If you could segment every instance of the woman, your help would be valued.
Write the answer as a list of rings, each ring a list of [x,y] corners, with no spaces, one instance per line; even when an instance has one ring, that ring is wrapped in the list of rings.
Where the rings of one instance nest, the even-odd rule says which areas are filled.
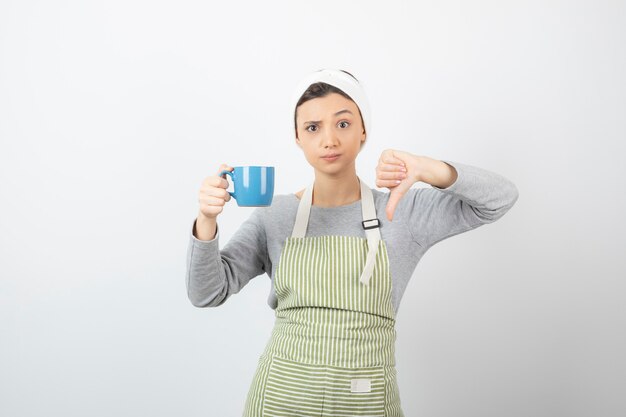
[[[511,181],[495,173],[472,166],[389,149],[381,153],[376,170],[376,186],[390,189],[389,193],[371,189],[356,175],[355,160],[371,131],[369,108],[365,94],[358,80],[345,71],[327,69],[314,72],[302,80],[295,93],[292,106],[295,140],[315,173],[314,183],[294,194],[276,195],[271,207],[257,208],[220,252],[216,218],[230,199],[227,180],[217,175],[206,178],[199,193],[200,211],[192,229],[188,253],[187,287],[189,299],[197,307],[218,307],[256,276],[266,273],[272,279],[268,304],[275,310],[276,320],[271,336],[259,361],[245,404],[244,416],[403,416],[395,368],[395,319],[403,292],[418,262],[427,250],[441,240],[497,220],[513,206],[518,197],[517,188]],[[430,184],[431,188],[410,188],[418,180]],[[217,173],[232,167],[223,164]]]

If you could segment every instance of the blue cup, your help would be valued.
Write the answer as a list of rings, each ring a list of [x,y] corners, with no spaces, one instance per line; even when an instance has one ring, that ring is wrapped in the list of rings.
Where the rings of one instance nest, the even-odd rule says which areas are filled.
[[[237,166],[233,171],[223,170],[218,176],[230,175],[232,179],[234,188],[234,192],[228,192],[237,202],[237,206],[270,206],[273,198],[274,188],[274,167],[268,166]]]

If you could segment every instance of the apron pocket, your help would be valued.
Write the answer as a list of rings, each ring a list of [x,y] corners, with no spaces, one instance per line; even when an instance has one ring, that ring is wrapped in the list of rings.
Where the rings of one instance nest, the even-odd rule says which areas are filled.
[[[307,364],[273,356],[266,382],[262,417],[296,415],[304,417],[335,416],[343,416],[384,417],[386,396],[385,383],[385,369],[381,366],[355,368]]]

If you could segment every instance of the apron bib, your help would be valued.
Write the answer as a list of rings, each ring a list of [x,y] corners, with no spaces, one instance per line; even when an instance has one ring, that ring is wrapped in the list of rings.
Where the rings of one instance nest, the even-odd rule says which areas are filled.
[[[300,202],[292,236],[286,239],[274,278],[274,288],[278,299],[275,323],[271,336],[261,357],[250,387],[244,408],[244,417],[296,417],[333,416],[403,417],[396,379],[395,358],[395,314],[391,298],[391,280],[386,244],[380,238],[379,229],[371,223],[377,223],[371,190],[359,178],[363,211],[363,226],[366,230],[367,239],[353,236],[333,236],[305,237],[312,198],[312,185],[305,191]]]

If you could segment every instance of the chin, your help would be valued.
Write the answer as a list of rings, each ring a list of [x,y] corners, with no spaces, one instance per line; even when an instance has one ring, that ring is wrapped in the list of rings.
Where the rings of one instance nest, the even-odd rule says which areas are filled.
[[[327,174],[334,175],[339,174],[346,170],[346,165],[344,164],[335,164],[337,165],[327,166],[319,166],[315,168],[320,172],[326,173]]]

